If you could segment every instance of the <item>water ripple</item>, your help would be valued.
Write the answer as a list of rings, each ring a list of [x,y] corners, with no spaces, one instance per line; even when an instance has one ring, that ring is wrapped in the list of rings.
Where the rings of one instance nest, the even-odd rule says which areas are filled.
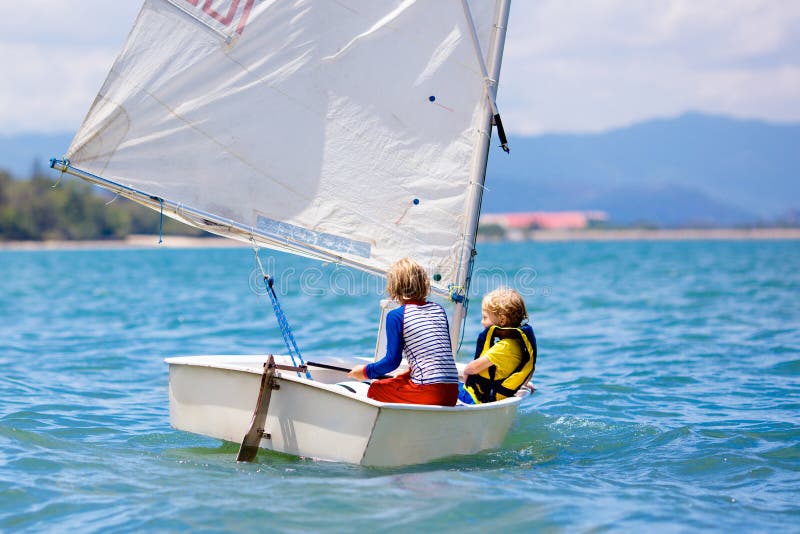
[[[797,242],[643,243],[524,243],[483,245],[476,268],[513,275],[522,267],[534,267],[538,275],[524,291],[540,345],[535,396],[524,401],[506,442],[500,449],[403,468],[376,469],[261,452],[254,464],[235,464],[237,446],[169,429],[165,356],[189,354],[282,352],[282,342],[268,303],[249,289],[252,252],[245,250],[133,250],[18,252],[0,251],[0,399],[0,531],[238,531],[267,528],[284,532],[374,530],[378,525],[402,532],[423,529],[508,530],[793,530],[799,521],[800,423],[800,247]],[[371,356],[380,282],[358,275],[350,296],[326,290],[304,295],[298,285],[282,279],[282,302],[307,357],[354,353]],[[313,262],[277,254],[276,272],[321,267]],[[460,358],[467,360],[481,325],[473,309]]]

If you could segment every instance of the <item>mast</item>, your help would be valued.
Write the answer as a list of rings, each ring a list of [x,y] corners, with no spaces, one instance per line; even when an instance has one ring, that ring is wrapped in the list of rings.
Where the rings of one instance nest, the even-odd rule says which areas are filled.
[[[451,330],[451,343],[455,354],[458,350],[462,326],[467,313],[469,288],[474,260],[476,253],[475,245],[487,167],[492,128],[492,119],[496,112],[495,101],[505,41],[510,5],[510,0],[500,0],[498,4],[495,28],[488,52],[489,64],[485,65],[467,0],[462,0],[479,63],[486,79],[486,98],[484,104],[484,119],[480,127],[480,134],[482,138],[472,163],[470,196],[467,205],[466,219],[459,273],[456,288],[451,297],[456,297],[450,326]]]

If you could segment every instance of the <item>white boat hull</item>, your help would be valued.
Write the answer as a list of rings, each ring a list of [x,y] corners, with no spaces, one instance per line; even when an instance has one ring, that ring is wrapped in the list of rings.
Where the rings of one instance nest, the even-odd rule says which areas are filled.
[[[507,434],[521,399],[517,397],[483,405],[450,407],[381,403],[336,384],[346,378],[342,372],[311,368],[314,380],[309,380],[293,372],[279,371],[276,377],[279,388],[272,393],[260,447],[293,455],[372,466],[396,466],[422,463],[447,456],[468,454],[499,447]],[[258,397],[265,356],[192,356],[166,359],[170,366],[169,381],[170,418],[172,426],[177,429],[238,443],[248,431]],[[287,357],[276,357],[277,363],[290,364]]]

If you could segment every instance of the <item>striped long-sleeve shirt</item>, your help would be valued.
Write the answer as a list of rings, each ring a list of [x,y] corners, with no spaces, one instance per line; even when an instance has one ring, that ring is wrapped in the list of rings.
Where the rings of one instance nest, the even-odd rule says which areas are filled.
[[[439,304],[429,302],[425,303],[409,303],[389,312],[386,319],[387,347],[386,355],[377,362],[367,365],[365,370],[367,377],[372,378],[394,371],[399,365],[404,355],[411,370],[411,381],[416,384],[458,383],[458,375],[452,352],[448,322],[446,312]]]

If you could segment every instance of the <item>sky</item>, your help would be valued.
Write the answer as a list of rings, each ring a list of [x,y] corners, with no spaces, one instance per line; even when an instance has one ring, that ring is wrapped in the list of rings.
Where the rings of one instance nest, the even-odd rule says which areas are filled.
[[[800,122],[800,0],[513,0],[498,98],[504,124],[510,133],[528,135],[562,132],[578,133],[603,131],[653,118],[676,116],[689,110],[776,122]],[[5,75],[0,87],[0,136],[34,132],[75,132],[98,91],[139,10],[142,0],[0,0],[0,66]]]

